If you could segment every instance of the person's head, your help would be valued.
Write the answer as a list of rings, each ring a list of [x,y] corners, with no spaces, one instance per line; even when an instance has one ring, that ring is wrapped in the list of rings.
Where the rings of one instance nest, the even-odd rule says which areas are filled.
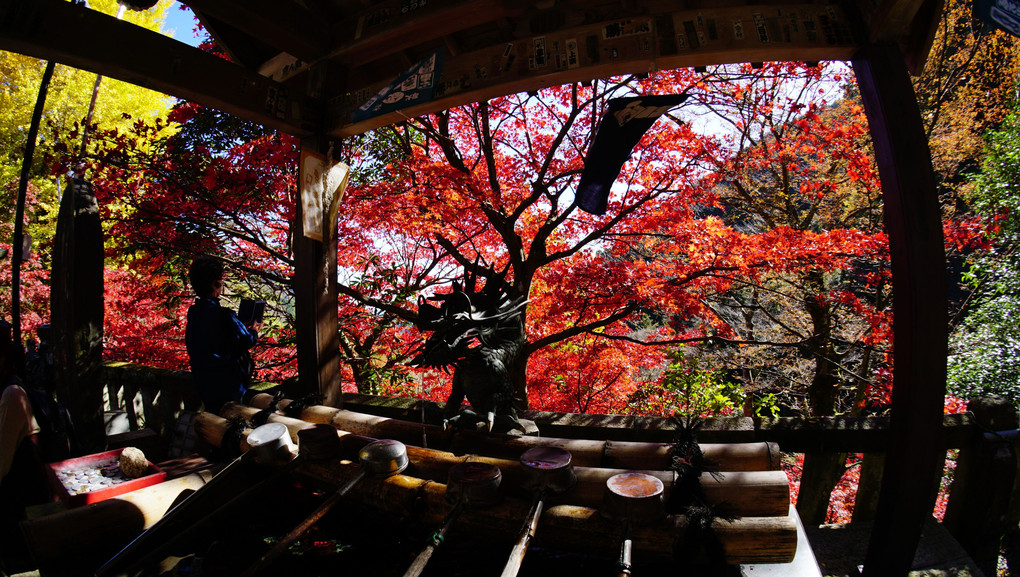
[[[195,259],[191,265],[189,272],[189,280],[195,293],[200,297],[207,297],[218,296],[221,289],[224,273],[224,268],[222,263],[218,259],[208,256],[204,256]]]

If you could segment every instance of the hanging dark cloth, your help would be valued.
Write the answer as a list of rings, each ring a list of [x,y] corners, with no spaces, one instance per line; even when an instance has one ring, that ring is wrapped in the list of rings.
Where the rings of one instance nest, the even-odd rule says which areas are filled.
[[[606,212],[610,190],[632,150],[644,134],[662,114],[686,100],[687,94],[673,94],[609,99],[607,110],[599,124],[596,135],[586,158],[577,193],[577,203],[580,208],[592,214],[601,215]]]

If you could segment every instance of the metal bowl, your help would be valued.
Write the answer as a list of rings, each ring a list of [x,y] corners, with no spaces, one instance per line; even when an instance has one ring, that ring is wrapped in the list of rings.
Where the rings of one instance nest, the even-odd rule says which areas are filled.
[[[467,505],[484,507],[494,505],[502,499],[498,489],[502,479],[502,473],[497,466],[485,463],[473,462],[461,462],[451,467],[448,476],[446,499],[453,503],[462,502]]]
[[[368,444],[359,451],[359,460],[366,474],[377,477],[386,477],[397,474],[405,470],[409,463],[406,447],[403,443],[395,440],[379,440]]]
[[[547,446],[541,446],[529,449],[522,454],[520,461],[525,472],[524,488],[533,491],[545,489],[554,493],[564,492],[572,488],[577,481],[572,466],[572,456],[569,451],[559,447]]]
[[[290,437],[288,428],[280,423],[268,423],[253,430],[246,439],[256,461],[265,462],[281,459],[289,459],[295,453],[295,446]]]

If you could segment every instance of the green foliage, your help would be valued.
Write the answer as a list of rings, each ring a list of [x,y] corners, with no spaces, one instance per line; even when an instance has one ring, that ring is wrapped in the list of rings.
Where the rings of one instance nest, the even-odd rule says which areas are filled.
[[[955,395],[965,399],[978,395],[997,394],[1020,400],[1020,333],[1017,328],[1020,320],[1020,254],[1016,251],[1020,245],[1020,111],[1015,111],[1006,119],[1001,127],[988,135],[988,156],[970,199],[976,212],[987,220],[993,248],[973,259],[967,279],[975,289],[975,305],[951,339],[951,352],[948,362],[948,389]]]
[[[86,117],[96,81],[95,73],[57,65],[49,86],[30,174],[32,190],[24,231],[33,238],[33,252],[38,262],[26,263],[26,267],[48,269],[50,242],[55,233],[59,191],[67,184],[64,175],[51,176],[46,161],[56,159],[61,148],[76,150],[81,146],[83,121]],[[25,145],[46,62],[19,54],[0,51],[0,206],[4,222],[12,222]],[[92,120],[94,124],[107,129],[125,129],[138,120],[146,121],[165,116],[171,100],[163,94],[105,77],[101,84]],[[161,29],[167,11],[174,2],[161,0],[156,7],[145,11],[125,11],[124,20],[152,30]],[[112,15],[118,11],[117,0],[94,0],[89,3],[91,9]],[[25,304],[44,320],[48,317],[46,296],[43,291],[37,291],[38,302]],[[10,243],[10,232],[4,228],[0,232],[0,243]],[[0,287],[0,299],[10,301],[10,289]],[[22,320],[30,325],[40,321],[27,317]]]
[[[407,160],[412,157],[412,146],[421,147],[425,141],[424,135],[419,132],[407,130],[399,130],[391,126],[384,127],[345,139],[342,144],[341,159],[350,164],[357,164],[358,170],[351,172],[349,185],[351,189],[374,185],[394,179],[394,164]]]
[[[998,295],[982,302],[968,317],[963,327],[954,334],[951,341],[952,352],[948,361],[948,388],[953,395],[965,399],[995,394],[1018,401],[1020,397],[1020,339],[1016,328],[1020,319],[1020,298],[1012,295]]]
[[[706,368],[703,362],[696,357],[686,355],[681,347],[670,352],[670,360],[657,382],[639,389],[632,394],[629,400],[629,410],[636,413],[704,417],[740,413],[748,395],[740,385],[727,380],[722,371]]]

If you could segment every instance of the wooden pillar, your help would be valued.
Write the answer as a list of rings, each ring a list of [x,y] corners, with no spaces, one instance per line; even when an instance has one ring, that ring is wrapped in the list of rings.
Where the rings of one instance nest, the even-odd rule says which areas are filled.
[[[997,433],[1001,431],[1015,431],[1020,425],[1016,409],[1011,401],[997,397],[972,399],[967,408],[973,413],[981,428],[991,432],[977,441],[974,446],[961,448],[943,524],[963,547],[986,575],[995,575],[1002,537],[1009,527],[1008,514],[1017,466],[1017,455],[1013,440]]]
[[[303,209],[299,189],[297,195],[292,244],[295,264],[294,284],[298,365],[298,389],[293,394],[321,393],[327,405],[336,406],[340,398],[339,371],[338,296],[337,267],[337,240],[335,232],[321,241],[305,236],[303,221]],[[324,140],[303,138],[301,142],[301,147],[325,153]]]
[[[58,396],[67,405],[75,424],[75,435],[84,452],[95,452],[105,449],[105,426],[103,417],[102,368],[101,364],[104,314],[104,254],[103,237],[97,201],[88,182],[75,178],[65,190],[61,201],[56,232],[51,277],[51,323],[53,331],[55,379]]]
[[[865,46],[853,62],[869,123],[884,195],[884,214],[891,252],[894,318],[894,352],[891,437],[879,500],[879,507],[864,566],[865,577],[907,574],[919,543],[922,526],[933,510],[932,479],[941,472],[944,452],[938,446],[945,394],[947,343],[946,267],[941,220],[929,147],[903,56],[896,46]]]

